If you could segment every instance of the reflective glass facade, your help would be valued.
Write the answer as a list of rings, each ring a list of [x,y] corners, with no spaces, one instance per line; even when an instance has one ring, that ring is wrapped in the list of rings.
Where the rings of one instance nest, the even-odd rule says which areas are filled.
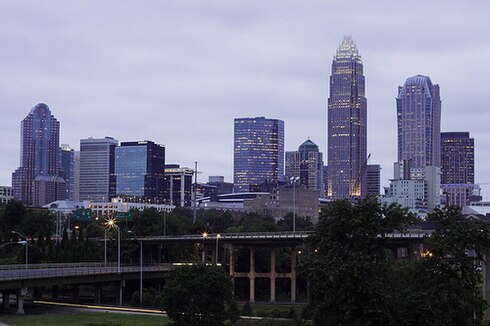
[[[45,103],[41,103],[33,107],[28,115],[21,123],[20,165],[12,175],[12,182],[14,197],[28,205],[33,205],[33,182],[36,176],[56,176],[60,173],[59,168],[59,159],[60,155],[59,142],[60,123],[57,120],[51,113],[49,108]]]
[[[61,162],[62,176],[65,180],[66,192],[66,198],[70,199],[74,199],[74,178],[75,168],[74,155],[74,151],[69,145],[63,144],[61,146]]]
[[[367,104],[365,96],[365,82],[361,57],[355,44],[350,36],[345,36],[337,51],[332,64],[332,73],[330,77],[330,95],[328,101],[328,184],[327,195],[334,199],[348,198],[361,196],[366,194],[366,177],[365,173],[367,156]]]
[[[126,196],[140,198],[154,202],[163,202],[164,196],[164,181],[165,159],[165,147],[154,143],[150,141],[142,141],[140,142],[123,142],[120,147],[115,148],[115,155],[116,195],[126,197]]]
[[[440,161],[441,157],[440,146],[441,104],[438,85],[433,85],[429,77],[420,75],[416,75],[407,79],[403,87],[399,87],[398,97],[396,98],[397,110],[398,138],[398,161],[411,160],[411,164],[412,168],[421,168],[427,166],[433,166],[440,167]]]
[[[234,120],[234,192],[241,192],[253,191],[259,188],[265,182],[276,183],[284,180],[284,121],[275,119],[268,119],[264,117],[257,117],[255,118],[238,118]]]
[[[474,184],[475,180],[474,175],[474,139],[470,137],[469,132],[443,132],[441,135],[441,184]]]

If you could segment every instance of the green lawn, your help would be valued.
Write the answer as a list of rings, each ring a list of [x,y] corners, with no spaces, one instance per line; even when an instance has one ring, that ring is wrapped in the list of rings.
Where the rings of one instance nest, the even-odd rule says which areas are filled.
[[[4,316],[0,315],[0,321],[15,326],[30,326],[34,325],[39,326],[97,326],[132,326],[136,325],[141,326],[162,326],[170,324],[169,320],[166,316],[150,315],[141,315],[117,313],[99,312],[83,312],[66,315],[58,315],[54,314],[40,315],[27,315],[23,316],[9,315]]]

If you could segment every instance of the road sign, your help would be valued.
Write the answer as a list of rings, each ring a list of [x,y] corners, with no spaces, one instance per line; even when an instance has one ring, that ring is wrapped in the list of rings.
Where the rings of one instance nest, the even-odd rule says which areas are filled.
[[[87,209],[81,208],[82,209],[77,209],[76,214],[76,218],[80,220],[91,220],[92,218],[92,213],[91,209]]]
[[[132,218],[132,214],[129,212],[117,212],[116,214],[116,218],[119,219],[130,219]]]

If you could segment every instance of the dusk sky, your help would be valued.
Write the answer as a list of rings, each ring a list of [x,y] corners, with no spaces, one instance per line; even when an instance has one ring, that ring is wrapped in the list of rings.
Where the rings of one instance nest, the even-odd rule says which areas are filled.
[[[38,102],[46,103],[61,124],[61,141],[78,151],[81,138],[110,136],[122,141],[149,140],[166,145],[166,162],[191,167],[199,161],[199,181],[206,182],[209,175],[223,175],[228,183],[233,181],[233,118],[263,116],[285,120],[285,150],[294,150],[309,137],[319,146],[326,160],[326,104],[333,56],[345,33],[351,34],[361,54],[364,66],[368,115],[368,151],[371,155],[369,164],[382,164],[382,185],[387,185],[397,158],[396,97],[399,86],[410,76],[420,74],[429,76],[434,84],[439,84],[442,102],[442,131],[468,131],[475,140],[476,182],[481,183],[484,197],[490,198],[490,1],[178,1],[0,1],[0,127],[0,185],[11,185],[11,174],[19,166],[20,122]]]

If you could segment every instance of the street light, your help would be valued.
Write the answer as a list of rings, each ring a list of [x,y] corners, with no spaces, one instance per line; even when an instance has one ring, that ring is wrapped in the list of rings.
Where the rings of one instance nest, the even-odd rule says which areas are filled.
[[[221,236],[222,235],[218,234],[216,236],[216,265],[218,265],[218,257],[219,253],[218,242]]]
[[[25,267],[27,270],[28,266],[28,242],[27,237],[20,233],[16,231],[11,231],[12,234],[16,234],[24,238],[25,242],[26,249],[25,256],[26,256],[25,261]],[[23,244],[24,243],[18,242],[19,244]]]
[[[104,241],[105,245],[104,253],[105,257],[105,263],[107,263],[107,255],[106,244],[107,236],[106,238],[107,232],[111,229],[115,229],[117,233],[118,241],[118,255],[117,272],[120,273],[120,230],[116,223],[116,220],[113,218],[109,218],[105,224],[106,224],[105,233],[105,237]]]
[[[206,238],[207,240],[208,234],[207,232],[203,232],[202,235],[203,239],[202,254],[202,260],[203,264],[205,261],[205,257],[204,242]]]
[[[142,240],[139,241],[140,245],[140,259],[139,257],[140,265],[140,294],[139,296],[140,306],[143,306],[142,302],[143,292],[143,251]],[[129,230],[126,232],[133,234],[134,239],[137,240],[137,236],[133,231]]]
[[[296,182],[301,178],[297,176],[292,176],[290,179],[290,180],[293,184],[293,232],[297,231],[296,230],[296,191],[295,193]]]

